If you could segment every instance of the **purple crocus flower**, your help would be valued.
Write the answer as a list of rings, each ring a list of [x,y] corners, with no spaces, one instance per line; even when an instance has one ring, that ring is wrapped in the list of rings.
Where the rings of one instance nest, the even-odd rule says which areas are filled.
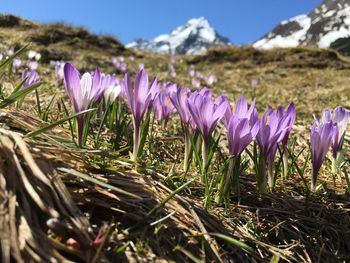
[[[257,140],[262,152],[265,157],[270,157],[273,161],[277,148],[277,144],[284,141],[288,140],[288,136],[291,130],[293,123],[295,119],[295,110],[294,105],[292,102],[286,112],[284,112],[282,107],[279,107],[276,112],[270,108],[266,111],[264,115],[260,121],[260,126],[259,133],[257,137]]]
[[[204,97],[208,97],[210,99],[212,98],[212,94],[211,90],[206,87],[203,88],[197,93],[203,96]]]
[[[26,69],[22,72],[22,76],[21,79],[24,80],[26,79],[26,81],[24,82],[22,87],[25,89],[34,84],[40,81],[40,78],[38,74],[35,70],[31,71],[30,71],[27,69]]]
[[[255,98],[253,101],[250,106],[249,106],[247,101],[245,97],[243,96],[238,99],[238,100],[234,109],[233,111],[230,103],[227,98],[225,102],[227,106],[226,109],[224,116],[222,120],[222,121],[226,128],[227,126],[232,115],[233,115],[240,119],[247,118],[249,121],[250,125],[252,125],[256,123],[258,119],[258,113],[255,107]]]
[[[29,69],[33,70],[37,70],[37,69],[39,65],[40,64],[36,61],[34,61],[28,60],[27,63],[27,67],[28,65]]]
[[[258,84],[258,80],[257,79],[253,79],[252,78],[251,85],[254,90],[256,88]]]
[[[224,104],[216,105],[209,96],[204,96],[199,93],[197,94],[193,94],[187,102],[188,108],[192,118],[196,125],[203,138],[203,156],[202,154],[203,162],[203,166],[205,168],[207,159],[208,153],[209,142],[211,135],[214,130],[216,126],[218,121],[220,121],[224,114],[226,109],[226,105]]]
[[[281,144],[283,152],[283,162],[282,177],[285,178],[288,176],[288,154],[287,145],[290,133],[296,117],[296,110],[293,102],[292,101],[286,111],[284,109],[282,106],[278,106],[276,112],[278,117],[281,121],[284,119],[288,119],[289,123],[285,124],[289,127],[286,130],[285,134],[281,141]],[[274,110],[270,109],[271,113]],[[277,147],[275,147],[276,149],[277,151]]]
[[[288,125],[288,127],[284,136],[281,142],[282,146],[282,147],[286,147],[286,146],[288,142],[289,135],[291,131],[293,125],[295,121],[296,115],[296,109],[293,102],[291,102],[289,106],[285,112],[284,109],[282,106],[278,106],[276,111],[279,118],[280,119],[288,119],[287,127]]]
[[[10,48],[6,50],[6,54],[9,56],[15,55],[14,54],[14,49],[12,48]]]
[[[200,80],[199,80],[195,78],[193,78],[191,82],[193,87],[193,88],[198,89],[201,87],[201,83]]]
[[[227,129],[227,136],[229,144],[229,151],[231,155],[235,157],[239,156],[255,137],[259,130],[259,125],[257,121],[252,127],[250,124],[249,119],[245,118],[238,118],[237,116],[233,115],[230,120]]]
[[[188,73],[191,78],[195,76],[195,74],[194,65],[190,65],[189,70],[188,68]]]
[[[256,137],[264,161],[263,174],[264,183],[262,185],[264,188],[260,190],[265,191],[265,174],[266,165],[267,163],[269,170],[268,179],[268,183],[271,189],[274,183],[273,164],[278,145],[285,137],[290,127],[291,119],[289,115],[284,118],[279,118],[278,114],[271,109],[268,109],[260,120],[258,121],[259,125],[259,131]]]
[[[178,88],[177,89],[177,84],[171,82],[168,82],[164,83],[161,87],[160,92],[163,92],[171,96],[175,93],[177,92]]]
[[[333,157],[335,158],[337,157],[337,153],[341,148],[343,137],[346,131],[347,126],[349,119],[349,111],[340,106],[336,107],[333,111],[325,110],[324,109],[322,114],[321,123],[326,123],[331,121],[338,126],[338,132],[334,138],[333,142],[332,143],[332,147]]]
[[[3,58],[3,55],[4,54],[0,53],[0,62]]]
[[[240,156],[244,150],[251,142],[254,139],[258,132],[259,127],[257,122],[252,126],[251,126],[248,118],[239,118],[233,114],[229,121],[227,128],[227,137],[229,145],[229,152],[231,157],[226,176],[221,179],[218,187],[218,191],[215,199],[217,203],[221,203],[224,198],[227,198],[231,191],[231,188],[234,187],[238,196],[240,195],[238,176],[239,176]]]
[[[249,106],[245,97],[243,96],[239,98],[236,104],[235,108],[233,112],[233,115],[237,116],[239,118],[247,118],[249,121],[250,125],[252,125],[257,122],[258,118],[258,113],[255,107],[255,98],[252,102],[250,106]]]
[[[169,95],[165,93],[159,93],[157,97],[155,99],[153,105],[156,119],[158,120],[156,121],[164,121],[164,128],[170,116],[174,111],[175,108],[171,102]]]
[[[98,88],[95,86],[100,84],[99,79],[98,81],[89,73],[85,73],[81,76],[78,70],[70,63],[66,63],[64,67],[64,82],[67,93],[72,103],[75,112],[77,113],[88,109],[91,103],[95,101],[96,92],[92,92]],[[83,142],[82,140],[83,132],[83,128],[85,117],[85,115],[78,115],[77,120],[78,138],[79,146],[82,146]]]
[[[177,88],[177,91],[170,96],[170,99],[172,103],[176,109],[180,117],[184,138],[185,153],[184,154],[184,171],[187,172],[189,166],[190,148],[191,144],[190,137],[190,126],[194,129],[195,129],[195,125],[191,117],[188,108],[188,104],[187,102],[192,93],[188,87],[182,88],[178,84]]]
[[[318,173],[326,155],[328,150],[331,146],[332,142],[337,135],[339,131],[337,125],[333,124],[331,121],[326,123],[319,124],[316,120],[312,126],[311,133],[311,137],[312,163],[313,169],[311,186],[313,193],[316,189],[316,182]]]
[[[210,75],[206,75],[204,79],[205,79],[206,84],[209,86],[213,85],[216,81],[217,83],[217,78],[212,74],[208,74]]]
[[[145,68],[144,64],[143,63],[139,63],[138,65],[138,69],[141,70]]]
[[[106,87],[103,92],[104,100],[105,100],[107,104],[112,103],[115,101],[120,94],[121,92],[121,87],[120,83],[118,79],[116,79],[114,75],[109,75],[109,78],[106,78],[104,81],[103,85],[107,86]]]
[[[116,57],[112,57],[111,60],[112,64],[117,68],[120,66],[120,62]]]
[[[172,94],[171,98],[170,99],[180,116],[181,122],[185,125],[189,125],[191,116],[189,112],[188,107],[187,101],[191,93],[190,89],[186,87],[184,88],[180,88],[182,87],[178,86],[177,92]]]
[[[127,64],[125,63],[121,63],[119,69],[121,72],[125,73],[127,70]]]
[[[115,68],[119,70],[124,73],[125,72],[127,71],[127,66],[124,62],[124,57],[117,57],[119,58],[112,57],[111,61]]]
[[[55,73],[57,80],[63,80],[64,78],[64,70],[63,70],[65,63],[64,61],[50,61],[50,63],[55,69]]]
[[[17,58],[13,59],[13,66],[16,70],[20,68],[18,67],[20,67],[22,63],[21,59]]]
[[[204,74],[202,72],[198,71],[197,72],[196,70],[195,75],[198,79],[203,79],[204,78]]]
[[[176,76],[176,72],[173,64],[169,64],[169,74],[171,78],[175,78]]]
[[[134,85],[132,85],[131,81],[128,74],[125,74],[125,77],[121,84],[126,93],[126,97],[133,117],[134,133],[133,161],[137,160],[139,150],[140,142],[140,129],[141,121],[144,115],[148,109],[151,103],[155,96],[154,92],[155,88],[158,84],[156,77],[150,86],[147,72],[143,68],[136,76]]]

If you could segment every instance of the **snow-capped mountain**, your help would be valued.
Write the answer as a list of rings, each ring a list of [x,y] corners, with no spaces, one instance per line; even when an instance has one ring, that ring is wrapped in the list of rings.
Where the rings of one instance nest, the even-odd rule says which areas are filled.
[[[325,0],[309,14],[300,15],[282,22],[268,34],[253,44],[254,47],[258,48],[267,49],[275,47],[295,47],[301,45],[314,45],[323,48],[333,47],[340,49],[345,47],[344,44],[347,44],[350,48],[350,0]]]
[[[133,42],[126,45],[127,48],[142,49],[156,52],[180,54],[199,54],[204,52],[211,46],[221,44],[229,44],[229,40],[227,38],[220,36],[204,17],[190,19],[186,24],[178,27],[168,34],[161,35],[150,41],[142,39],[138,39]]]

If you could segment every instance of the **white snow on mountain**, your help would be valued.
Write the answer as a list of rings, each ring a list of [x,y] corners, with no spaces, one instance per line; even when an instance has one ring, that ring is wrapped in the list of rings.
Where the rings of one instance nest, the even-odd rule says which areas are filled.
[[[256,48],[267,49],[278,47],[288,48],[286,47],[294,47],[299,45],[304,37],[311,24],[311,18],[310,18],[306,15],[300,15],[286,21],[282,21],[281,25],[284,25],[290,22],[296,22],[300,26],[299,30],[294,32],[288,36],[282,37],[284,36],[278,35],[274,36],[272,35],[268,37],[270,38],[264,38],[258,41],[252,45]]]
[[[322,48],[325,48],[330,47],[331,43],[332,43],[338,39],[341,38],[350,36],[350,6],[347,7],[337,12],[332,22],[329,26],[330,31],[322,36],[318,42],[318,46]],[[336,23],[341,23],[342,25],[335,30],[333,31],[332,29]],[[331,12],[329,10],[329,12],[327,14]]]
[[[211,46],[219,44],[229,44],[228,39],[220,36],[204,17],[190,19],[186,24],[178,27],[168,34],[163,34],[157,37],[151,41],[139,39],[126,45],[127,48],[142,49],[157,52],[169,53],[188,54],[199,54],[204,52]]]
[[[350,0],[325,0],[309,14],[303,14],[282,22],[268,34],[253,44],[254,47],[264,49],[269,49],[277,47],[294,47],[302,45],[314,45],[323,48],[332,47],[334,43],[339,40],[350,37]]]

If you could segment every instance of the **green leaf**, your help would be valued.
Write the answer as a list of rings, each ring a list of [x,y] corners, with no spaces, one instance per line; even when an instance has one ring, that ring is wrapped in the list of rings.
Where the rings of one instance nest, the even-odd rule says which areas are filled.
[[[103,126],[103,125],[105,122],[108,114],[110,110],[107,106],[104,114],[100,122],[100,123],[96,137],[95,142],[95,148],[98,148],[99,146],[99,140],[100,136]]]
[[[28,44],[24,46],[11,56],[7,59],[4,62],[0,63],[0,71],[1,71],[9,65],[12,61],[12,60],[18,56],[25,51],[25,50],[30,44],[29,42]]]
[[[53,95],[49,103],[45,109],[43,113],[42,111],[41,118],[42,120],[47,121],[48,119],[48,113],[56,96],[57,94],[57,93]]]
[[[23,80],[15,89],[13,93],[3,100],[0,104],[0,108],[4,108],[14,103],[19,99],[25,96],[35,89],[39,87],[41,84],[41,82],[36,83],[24,89],[20,89],[20,88],[23,84],[25,80]]]
[[[63,123],[78,116],[85,114],[92,111],[96,110],[96,108],[92,108],[94,109],[89,109],[72,115],[59,120],[46,126],[35,131],[29,132],[30,133],[26,134],[26,137],[32,137],[36,136],[53,128],[54,127]]]
[[[84,180],[95,184],[107,189],[110,189],[118,193],[125,195],[141,200],[142,198],[132,193],[130,193],[126,191],[114,186],[100,181],[90,176],[77,171],[73,169],[69,169],[62,167],[58,167],[57,169],[61,171],[72,175],[80,178]]]
[[[142,155],[145,143],[148,135],[150,123],[150,110],[147,114],[146,112],[146,118],[144,122],[142,122],[141,127],[141,136],[140,143],[137,155],[137,157],[140,157]]]
[[[72,138],[72,142],[77,146],[78,146],[75,140],[74,135],[74,129],[73,124],[70,118],[68,121],[69,125]],[[66,115],[69,116],[69,112],[65,104],[63,99],[61,99],[61,102],[62,104]]]
[[[232,245],[245,250],[253,253],[255,252],[254,249],[245,243],[234,238],[223,234],[217,233],[212,233],[209,235],[215,236],[227,242]]]
[[[193,136],[189,135],[190,140],[191,144],[191,151],[192,149],[195,157],[195,159],[196,163],[200,171],[202,171],[202,164],[200,156],[200,152],[201,151],[197,150],[196,143],[198,139],[200,139],[197,133]]]
[[[280,259],[280,257],[275,255],[271,258],[270,263],[278,263]]]

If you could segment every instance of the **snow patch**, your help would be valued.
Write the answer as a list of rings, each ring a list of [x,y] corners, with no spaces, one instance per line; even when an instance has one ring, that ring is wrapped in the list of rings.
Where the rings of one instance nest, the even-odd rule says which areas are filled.
[[[301,29],[297,31],[292,33],[291,35],[284,37],[278,35],[273,38],[269,39],[262,39],[253,44],[254,48],[269,49],[279,47],[284,48],[291,47],[295,47],[299,45],[303,39],[306,39],[306,34],[311,25],[311,18],[306,15],[299,15],[287,21],[292,22],[296,22],[300,25]]]
[[[318,46],[321,48],[326,48],[330,47],[331,43],[332,43],[338,39],[340,38],[349,37],[350,35],[350,31],[344,27],[342,27],[337,31],[332,31],[328,33],[321,37],[318,43]]]

